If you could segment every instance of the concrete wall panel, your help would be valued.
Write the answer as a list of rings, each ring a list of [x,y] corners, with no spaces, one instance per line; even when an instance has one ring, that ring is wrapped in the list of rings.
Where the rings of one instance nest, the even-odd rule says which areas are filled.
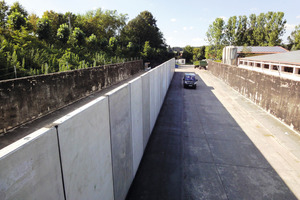
[[[63,170],[67,200],[94,199],[104,199],[113,200],[113,192],[112,169],[111,158],[110,135],[109,119],[108,102],[108,98],[104,97],[100,97],[60,119],[55,122],[58,126],[58,130],[61,152]]]
[[[60,164],[57,139],[56,128],[51,129],[43,128],[8,146],[0,151],[0,200],[13,199],[31,200],[34,199],[64,199]]]
[[[161,89],[161,85],[160,68],[159,66],[155,71],[155,83],[156,93],[155,98],[156,96],[155,103],[156,107],[155,112],[155,122],[157,118],[159,113],[160,108],[161,92],[160,93]]]
[[[155,96],[157,92],[156,93],[155,83],[156,79],[155,78],[155,69],[153,69],[149,71],[150,83],[150,133],[152,133],[152,129],[153,130],[156,118],[155,116],[156,110],[156,106],[155,101],[156,97]]]
[[[141,76],[142,82],[142,98],[143,104],[142,108],[143,116],[143,145],[144,149],[145,149],[149,139],[150,135],[150,75],[151,74],[147,73]]]
[[[115,200],[124,200],[126,196],[132,182],[134,176],[133,173],[133,160],[131,128],[130,89],[128,84],[125,84],[106,94],[109,99],[110,120],[111,136],[112,160],[113,167],[113,171],[114,191]]]
[[[143,141],[143,112],[142,85],[142,81],[141,77],[139,77],[129,82],[130,89],[131,105],[131,126],[132,140],[133,162],[133,174],[136,174],[138,167],[142,157],[144,148]]]

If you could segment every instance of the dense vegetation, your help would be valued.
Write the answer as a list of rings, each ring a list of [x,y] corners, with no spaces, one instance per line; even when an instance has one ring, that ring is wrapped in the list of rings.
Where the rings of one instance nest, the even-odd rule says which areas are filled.
[[[117,62],[121,62],[139,58],[149,61],[153,64],[161,62],[172,56],[168,53],[163,36],[156,24],[156,20],[149,11],[141,12],[138,16],[127,23],[127,15],[119,14],[115,11],[98,9],[94,11],[90,11],[82,15],[78,15],[68,12],[63,14],[52,11],[45,11],[41,18],[34,14],[30,14],[17,2],[10,6],[7,5],[5,1],[0,1],[0,79],[6,79],[31,75],[45,74],[53,72],[84,68]]]

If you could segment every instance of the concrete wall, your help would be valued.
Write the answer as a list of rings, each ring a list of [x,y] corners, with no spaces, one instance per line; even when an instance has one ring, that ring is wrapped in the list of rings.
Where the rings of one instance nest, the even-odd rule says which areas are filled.
[[[226,65],[210,61],[208,66],[208,70],[213,74],[221,79],[240,93],[285,123],[296,130],[300,132],[300,106],[300,82],[283,78],[245,69],[239,68],[235,66]]]
[[[131,112],[131,127],[132,139],[133,161],[133,173],[135,174],[137,171],[140,162],[144,151],[143,130],[143,98],[142,83],[142,79],[143,78],[139,77],[129,82],[130,90],[131,104],[130,102]]]
[[[104,97],[101,97],[93,101],[78,109],[66,116],[54,122],[57,126],[62,164],[62,169],[64,180],[66,199],[70,200],[93,199],[106,199],[113,200],[113,185],[112,174],[111,151],[111,147],[109,119],[108,98]]]
[[[124,85],[108,93],[109,102],[111,137],[112,160],[114,187],[114,191],[115,199],[125,199],[128,190],[134,177],[133,170],[133,159],[132,142],[131,123],[130,93],[130,89],[128,84],[124,84]]]
[[[0,200],[13,199],[52,199],[63,200],[64,197],[61,172],[57,136],[56,128],[46,129],[48,128],[43,128],[16,142],[0,151]]]
[[[64,199],[68,200],[85,199],[120,200],[124,200],[137,170],[150,135],[151,122],[154,125],[174,73],[175,62],[173,59],[147,72],[141,76],[111,91],[104,96],[94,100],[69,114],[53,122],[52,128],[43,128],[12,144],[0,150],[0,199]]]
[[[118,82],[126,79],[143,70],[143,62],[141,60],[131,62],[116,64],[84,69],[31,77],[26,77],[12,80],[0,81],[0,133],[4,132],[23,123],[44,115],[56,110],[84,97]]]

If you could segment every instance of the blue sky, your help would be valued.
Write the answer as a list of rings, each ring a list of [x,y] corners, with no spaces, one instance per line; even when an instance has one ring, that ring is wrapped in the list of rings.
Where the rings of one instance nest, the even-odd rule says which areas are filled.
[[[257,14],[270,11],[281,11],[285,13],[285,18],[287,21],[287,31],[283,38],[284,42],[295,26],[300,24],[300,0],[252,0],[253,1],[245,0],[194,0],[174,1],[166,0],[79,0],[50,0],[46,1],[36,0],[18,0],[29,13],[34,13],[40,16],[47,10],[52,10],[63,13],[69,11],[75,14],[83,14],[87,11],[99,8],[110,10],[116,10],[120,13],[124,14],[128,14],[129,20],[133,19],[141,12],[145,10],[150,11],[157,20],[157,24],[163,34],[167,44],[172,47],[177,46],[183,47],[187,45],[196,46],[201,46],[206,44],[206,32],[210,24],[218,17],[222,17],[227,22],[228,17],[235,16],[244,15],[248,16],[253,13]],[[16,0],[4,0],[7,4],[11,5]]]

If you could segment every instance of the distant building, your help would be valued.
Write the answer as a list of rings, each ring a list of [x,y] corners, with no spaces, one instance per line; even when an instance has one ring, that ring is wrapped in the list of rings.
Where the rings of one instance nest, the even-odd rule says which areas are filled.
[[[290,52],[288,50],[280,46],[235,46],[237,47],[237,51],[238,57],[246,57],[250,55],[252,56],[261,55],[274,54]]]
[[[186,59],[177,59],[176,62],[176,64],[184,64],[182,65],[186,64]]]
[[[300,51],[290,51],[292,52],[279,53],[259,56],[255,56],[242,58],[238,58],[238,67],[244,68],[260,72],[274,75],[279,76],[286,78],[300,81]]]

